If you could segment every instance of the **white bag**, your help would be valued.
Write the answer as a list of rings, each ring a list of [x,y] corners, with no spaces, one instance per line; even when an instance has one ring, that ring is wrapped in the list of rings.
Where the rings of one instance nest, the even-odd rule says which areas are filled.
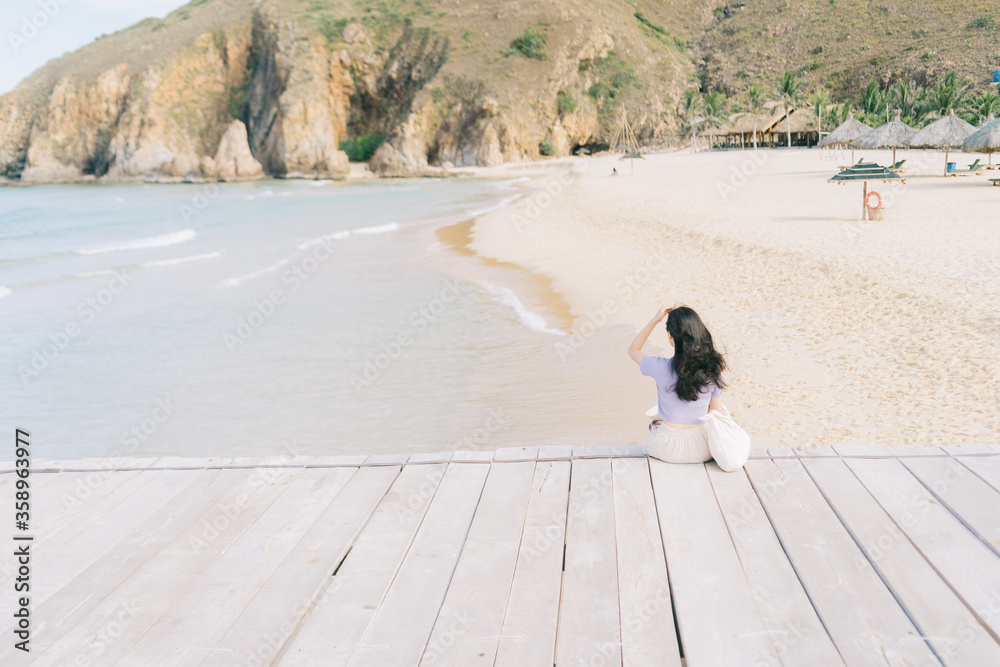
[[[723,406],[722,411],[713,410],[706,415],[699,418],[706,426],[709,449],[718,466],[726,472],[731,472],[741,469],[747,462],[751,447],[751,442],[749,434],[735,422],[727,408]]]

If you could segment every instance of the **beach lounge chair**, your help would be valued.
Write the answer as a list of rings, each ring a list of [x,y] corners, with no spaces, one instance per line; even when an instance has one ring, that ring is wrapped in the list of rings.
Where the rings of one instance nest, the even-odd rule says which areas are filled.
[[[899,173],[903,171],[903,166],[907,160],[903,159],[905,160],[899,160],[891,166],[887,168],[894,173]]]
[[[1000,178],[996,178],[998,179],[989,179],[989,182],[994,186],[1000,187]]]
[[[975,162],[969,165],[968,169],[955,169],[947,171],[950,174],[974,174],[972,173],[980,174],[982,171],[981,159],[977,159]]]

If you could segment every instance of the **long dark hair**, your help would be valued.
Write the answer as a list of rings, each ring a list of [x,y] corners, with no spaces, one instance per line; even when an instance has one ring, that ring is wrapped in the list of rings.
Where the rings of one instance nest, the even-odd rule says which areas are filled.
[[[712,383],[722,389],[726,389],[721,376],[726,367],[725,359],[714,347],[712,336],[696,312],[689,307],[681,306],[670,311],[667,320],[666,327],[674,342],[674,351],[673,366],[678,378],[674,391],[682,401],[695,401],[701,392]]]

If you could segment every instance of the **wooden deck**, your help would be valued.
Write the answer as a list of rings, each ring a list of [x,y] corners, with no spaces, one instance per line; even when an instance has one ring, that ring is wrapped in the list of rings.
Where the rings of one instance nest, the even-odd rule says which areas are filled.
[[[33,478],[32,653],[14,651],[10,620],[0,650],[2,665],[307,665],[585,667],[649,665],[726,666],[1000,665],[1000,446],[970,445],[959,448],[851,446],[756,451],[744,471],[726,474],[713,465],[672,465],[646,458],[642,447],[549,447],[432,454],[284,459],[199,459],[36,461]],[[2,618],[13,618],[13,549],[4,548],[0,563]],[[14,477],[9,464],[0,464],[0,497],[12,498]]]

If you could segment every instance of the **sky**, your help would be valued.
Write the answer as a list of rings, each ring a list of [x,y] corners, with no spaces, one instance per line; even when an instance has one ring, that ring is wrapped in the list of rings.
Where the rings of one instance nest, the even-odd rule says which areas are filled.
[[[22,80],[48,61],[87,44],[102,34],[109,34],[134,24],[146,17],[162,17],[190,0],[0,0],[0,94],[10,91]]]

